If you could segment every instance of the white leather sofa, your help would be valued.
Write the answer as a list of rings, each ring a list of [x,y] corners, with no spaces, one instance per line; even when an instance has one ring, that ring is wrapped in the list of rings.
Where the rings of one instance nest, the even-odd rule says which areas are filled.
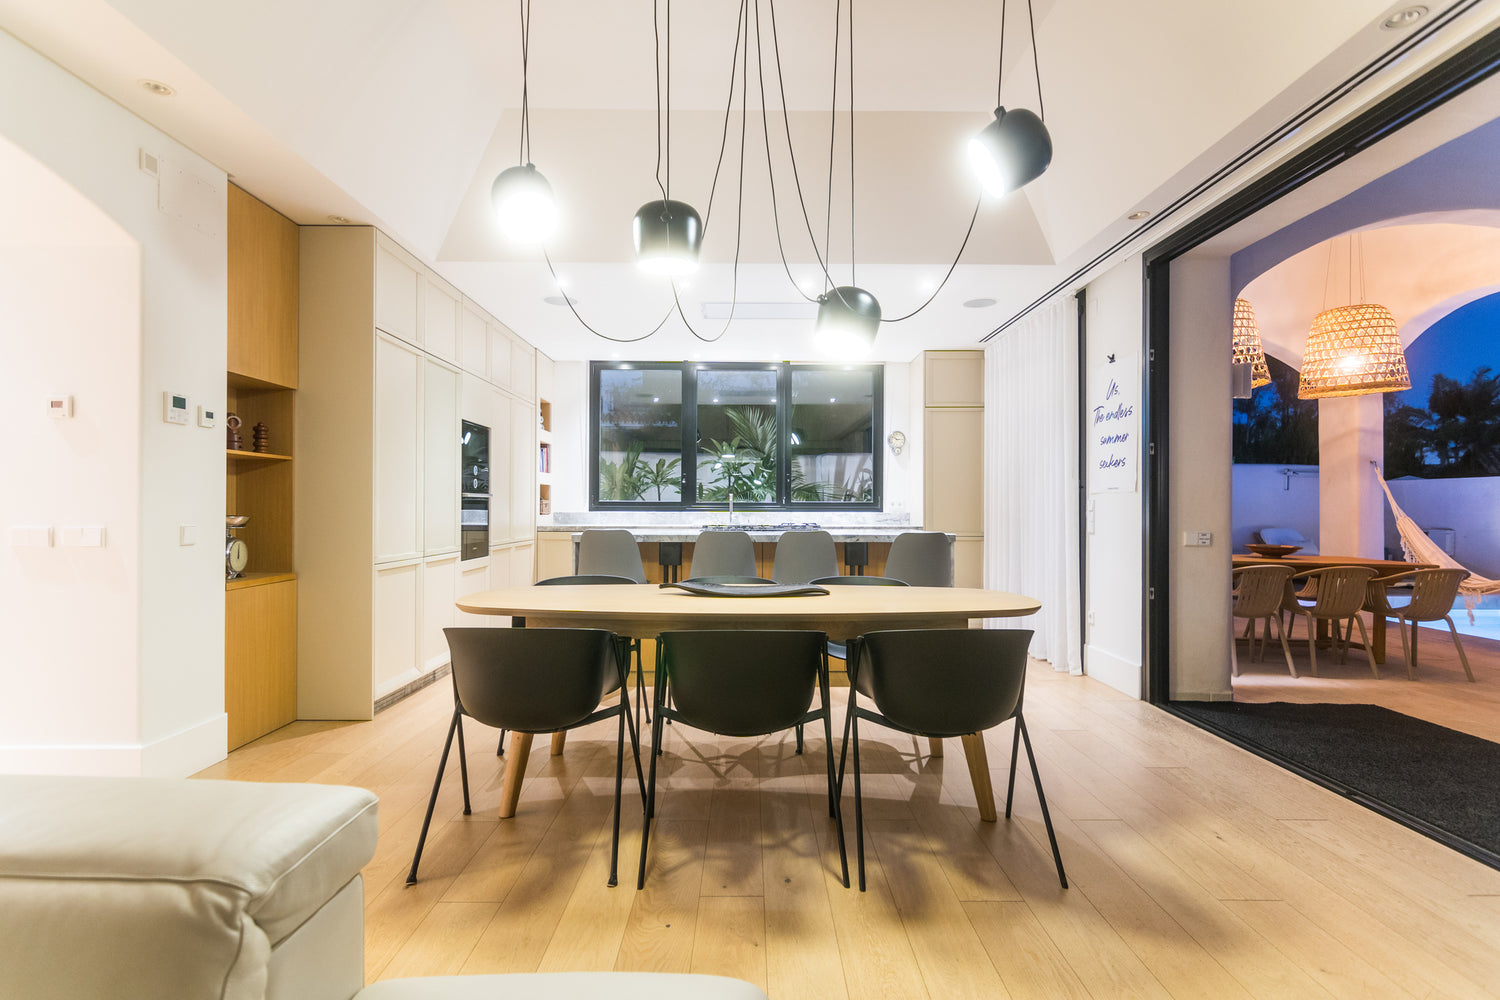
[[[126,778],[0,776],[0,997],[4,1000],[293,1000],[592,1000],[766,1000],[762,991],[746,982],[718,977],[627,973],[576,973],[391,980],[363,988],[363,894],[360,873],[376,845],[376,797],[363,789],[336,786]]]

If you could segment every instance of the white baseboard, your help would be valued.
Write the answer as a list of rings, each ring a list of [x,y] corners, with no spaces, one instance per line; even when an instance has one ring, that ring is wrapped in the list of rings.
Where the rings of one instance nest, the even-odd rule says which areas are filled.
[[[0,746],[0,773],[73,775],[185,777],[224,759],[227,754],[227,716],[220,713],[202,722],[150,744]]]
[[[1144,690],[1142,663],[1123,659],[1095,645],[1086,645],[1084,652],[1084,673],[1133,698],[1142,698]]]

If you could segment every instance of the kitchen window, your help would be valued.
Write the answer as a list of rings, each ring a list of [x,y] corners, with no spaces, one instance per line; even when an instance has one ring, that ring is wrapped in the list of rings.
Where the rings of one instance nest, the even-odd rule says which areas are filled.
[[[731,495],[736,509],[791,510],[878,510],[881,506],[882,375],[880,365],[839,366],[727,363],[592,362],[590,372],[591,411],[590,434],[591,509],[727,509]]]

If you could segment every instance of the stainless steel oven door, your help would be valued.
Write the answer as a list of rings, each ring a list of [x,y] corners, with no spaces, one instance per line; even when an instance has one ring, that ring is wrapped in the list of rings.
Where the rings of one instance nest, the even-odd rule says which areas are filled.
[[[488,555],[489,539],[489,496],[472,496],[466,495],[461,497],[461,561],[483,558]]]

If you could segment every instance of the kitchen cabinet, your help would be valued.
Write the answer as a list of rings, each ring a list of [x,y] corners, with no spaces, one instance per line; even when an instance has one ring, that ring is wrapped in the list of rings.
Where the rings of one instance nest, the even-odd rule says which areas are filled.
[[[457,362],[458,358],[461,295],[445,283],[428,276],[424,280],[424,292],[422,300],[422,336],[421,345],[429,354],[450,362]]]
[[[299,562],[298,713],[301,718],[360,719],[448,662],[443,628],[457,621],[476,624],[453,607],[458,595],[490,589],[493,579],[530,579],[534,525],[534,349],[381,234],[367,227],[319,227],[302,230],[300,252],[302,338],[297,431],[298,462],[296,539]],[[467,419],[491,428],[491,547],[485,559],[461,560],[459,480],[461,421]],[[528,379],[526,400],[511,384],[517,361]]]
[[[375,350],[375,398],[378,402],[374,414],[374,562],[414,558],[422,553],[419,517],[422,466],[419,433],[421,422],[420,396],[423,364],[421,354],[409,346],[386,336],[377,335]]]
[[[923,432],[924,496],[923,528],[955,534],[954,569],[956,587],[979,587],[983,585],[984,420],[983,397],[984,375],[984,351],[928,351],[923,354],[924,384]]]
[[[294,578],[272,582],[266,578],[226,589],[225,648],[225,701],[228,720],[228,748],[232,750],[294,721],[297,716],[297,584]]]
[[[530,401],[535,399],[536,352],[532,346],[518,339],[512,339],[512,357],[509,388],[521,399]]]
[[[461,421],[459,415],[459,371],[428,357],[424,362],[422,421],[423,439],[421,481],[423,485],[423,548],[426,555],[456,551],[460,545],[458,484],[460,480]]]

